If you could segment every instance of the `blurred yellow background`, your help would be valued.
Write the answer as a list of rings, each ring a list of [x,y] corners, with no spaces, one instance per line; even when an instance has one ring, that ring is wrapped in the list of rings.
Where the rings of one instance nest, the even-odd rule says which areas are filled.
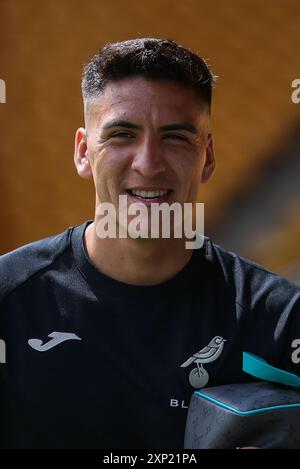
[[[83,122],[80,82],[82,67],[105,43],[137,37],[159,37],[173,39],[208,59],[214,72],[219,76],[214,93],[212,113],[217,166],[214,176],[203,188],[201,202],[205,202],[205,233],[218,243],[300,283],[300,106],[291,101],[291,82],[300,76],[300,4],[299,0],[226,0],[188,0],[184,2],[173,0],[117,0],[110,2],[99,0],[53,0],[49,2],[34,0],[0,0],[0,78],[6,82],[6,104],[0,104],[0,213],[1,217],[0,252],[5,252],[28,242],[56,233],[93,217],[94,197],[92,182],[85,182],[77,176],[73,162],[74,133]]]

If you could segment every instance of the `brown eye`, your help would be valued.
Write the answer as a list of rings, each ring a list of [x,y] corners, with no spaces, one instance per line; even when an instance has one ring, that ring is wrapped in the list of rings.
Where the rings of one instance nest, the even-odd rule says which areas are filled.
[[[117,133],[116,133],[112,135],[111,134],[111,138],[121,137],[122,138],[134,138],[134,135],[131,134],[127,132],[119,132]]]
[[[175,134],[168,134],[170,135],[165,135],[164,138],[171,139],[173,140],[174,139],[176,140],[187,141],[187,139],[181,135]]]

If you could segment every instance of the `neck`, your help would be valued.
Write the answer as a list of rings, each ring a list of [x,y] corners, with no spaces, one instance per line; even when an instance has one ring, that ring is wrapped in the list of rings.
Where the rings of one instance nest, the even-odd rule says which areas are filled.
[[[84,239],[87,252],[91,260],[101,272],[116,280],[133,285],[153,285],[161,283],[171,278],[179,272],[188,262],[192,256],[193,250],[185,249],[185,240],[176,238],[166,239],[153,239],[109,238],[101,239],[96,235],[95,224],[93,221],[87,228],[85,232]]]

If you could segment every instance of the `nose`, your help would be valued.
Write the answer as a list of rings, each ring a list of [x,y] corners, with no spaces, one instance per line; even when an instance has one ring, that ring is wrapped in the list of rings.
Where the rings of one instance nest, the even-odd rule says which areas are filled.
[[[152,178],[166,171],[166,164],[164,158],[163,153],[158,141],[153,137],[145,137],[137,148],[131,165],[132,169],[140,173],[144,177]]]

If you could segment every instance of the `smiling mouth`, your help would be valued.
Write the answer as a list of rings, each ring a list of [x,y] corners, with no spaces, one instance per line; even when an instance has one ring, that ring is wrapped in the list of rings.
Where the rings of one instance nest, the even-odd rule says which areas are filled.
[[[172,191],[172,190],[168,189],[164,189],[144,190],[132,189],[128,189],[126,192],[130,195],[141,200],[147,201],[156,200],[163,200],[167,198]]]

